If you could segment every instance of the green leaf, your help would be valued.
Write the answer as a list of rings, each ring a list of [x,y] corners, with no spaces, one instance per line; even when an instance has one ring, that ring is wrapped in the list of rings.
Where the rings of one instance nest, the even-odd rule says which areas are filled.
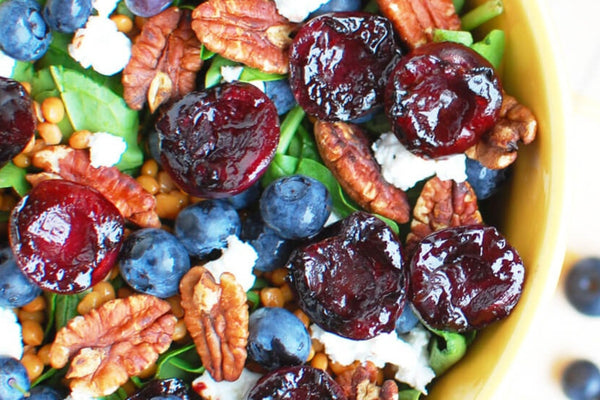
[[[82,298],[87,294],[87,291],[81,293],[69,295],[63,295],[57,294],[55,301],[55,310],[54,315],[55,327],[56,331],[57,331],[66,325],[70,320],[79,315],[77,311],[77,307]]]
[[[295,157],[276,153],[275,156],[266,172],[261,179],[261,183],[264,188],[270,183],[280,177],[285,176],[293,175],[297,168],[298,164],[300,160]]]
[[[21,61],[17,61],[13,69],[12,78],[13,79],[20,82],[29,82],[33,79],[34,73],[34,68],[33,63]]]
[[[287,154],[289,146],[295,135],[305,116],[304,110],[299,106],[294,106],[286,115],[280,126],[280,138],[278,146],[276,152],[280,154]]]
[[[155,376],[156,379],[164,379],[176,377],[179,378],[188,378],[192,375],[204,372],[204,367],[201,366],[199,357],[197,353],[195,344],[191,343],[191,344],[175,349],[168,351],[160,356],[157,362],[157,370]]]
[[[44,294],[46,299],[48,320],[45,327],[44,336],[45,339],[48,339],[50,333],[54,327],[56,308],[57,303],[56,300],[58,295],[55,293],[46,291]]]
[[[0,188],[13,188],[21,196],[25,196],[29,190],[30,186],[25,177],[26,175],[26,170],[16,167],[12,162],[8,162],[4,167],[0,168]]]
[[[497,69],[500,65],[504,54],[505,44],[505,34],[503,30],[494,29],[487,34],[482,40],[471,45],[471,48],[485,58]]]
[[[272,81],[285,79],[287,75],[267,73],[255,68],[248,67],[244,67],[238,81],[246,82],[257,81]]]
[[[462,31],[439,29],[435,29],[433,33],[433,41],[438,42],[443,42],[448,41],[462,44],[466,46],[471,46],[473,43],[473,37],[471,33],[467,31]]]
[[[407,389],[399,391],[398,396],[398,400],[417,400],[420,398],[421,394],[422,393],[417,390],[413,389]]]
[[[31,383],[31,388],[32,388],[49,379],[56,375],[60,370],[52,368],[49,368],[45,371]]]
[[[456,13],[459,14],[461,13],[465,4],[465,0],[452,0]]]
[[[461,17],[461,24],[462,30],[471,31],[495,17],[503,13],[504,9],[502,0],[488,0],[488,1],[470,10]]]
[[[429,359],[429,363],[434,372],[439,376],[458,361],[465,355],[468,345],[470,341],[469,338],[458,333],[436,330],[431,330],[435,335],[432,341]]]
[[[212,58],[211,64],[206,73],[205,78],[205,88],[209,88],[217,85],[221,82],[222,78],[221,69],[222,66],[235,66],[240,64],[234,61],[225,58],[219,55],[217,55]]]
[[[203,45],[201,47],[201,51],[200,56],[203,61],[204,61],[208,60],[212,58],[217,54],[209,50]]]
[[[59,125],[63,134],[67,135],[76,130],[88,130],[92,132],[107,132],[123,138],[128,146],[117,166],[120,170],[129,170],[140,166],[143,161],[143,153],[137,142],[139,121],[137,112],[129,108],[123,98],[104,85],[97,82],[81,72],[59,66],[52,66],[38,71],[32,85],[35,89],[32,94],[35,99],[40,101],[49,96],[60,96],[64,104],[67,117]],[[63,123],[71,125],[66,128]]]

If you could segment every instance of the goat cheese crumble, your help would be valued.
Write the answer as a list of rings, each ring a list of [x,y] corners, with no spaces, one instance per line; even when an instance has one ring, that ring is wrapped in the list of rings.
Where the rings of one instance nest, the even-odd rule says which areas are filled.
[[[402,145],[393,133],[384,133],[380,137],[372,146],[375,158],[380,165],[383,177],[386,181],[403,190],[407,190],[411,188],[418,182],[431,176],[436,175],[442,180],[453,180],[457,182],[462,182],[467,179],[466,172],[466,156],[462,154],[451,155],[443,158],[433,159],[425,159],[413,154]]]
[[[237,380],[232,382],[226,381],[217,382],[213,380],[209,373],[206,372],[194,380],[191,386],[195,388],[202,387],[202,388],[199,392],[203,399],[210,400],[229,400],[242,399],[246,398],[246,395],[251,389],[262,375],[257,373],[252,372],[246,369],[243,369],[241,375]]]
[[[328,2],[330,0],[304,0],[300,1],[296,0],[275,0],[276,6],[279,14],[283,16],[292,22],[302,22],[307,18],[309,14],[317,9],[322,5]]]
[[[128,62],[131,56],[131,42],[127,36],[118,30],[116,23],[104,16],[91,16],[84,27],[77,30],[68,49],[70,56],[81,64],[85,68],[91,67],[100,74],[109,76],[117,73],[124,69]]]
[[[250,290],[254,284],[256,278],[253,272],[253,268],[258,257],[257,253],[251,245],[242,241],[236,235],[230,235],[227,239],[227,246],[223,251],[221,257],[203,265],[213,276],[218,283],[222,273],[227,272],[232,273],[235,277],[237,282],[242,286],[244,291]]]
[[[0,51],[0,76],[3,77],[7,78],[11,78],[16,64],[16,60],[5,54],[4,52]]]
[[[371,339],[365,340],[353,340],[328,332],[313,324],[310,328],[311,332],[311,338],[320,342],[324,346],[325,350],[331,361],[344,365],[350,365],[356,360],[363,362],[369,361],[381,369],[387,363],[394,365],[396,370],[395,379],[408,384],[423,393],[427,394],[426,385],[435,378],[435,373],[429,365],[427,348],[430,334],[424,328],[416,327],[409,333],[401,337],[394,332],[381,334]]]
[[[9,356],[17,359],[21,359],[23,352],[22,332],[20,323],[18,322],[16,314],[9,308],[0,307],[0,325],[2,328],[2,339],[0,342],[0,355],[5,356]]]
[[[112,13],[115,9],[119,0],[92,0],[92,7],[97,11],[99,16],[108,18]]]
[[[91,165],[96,168],[103,166],[112,166],[116,164],[120,161],[122,154],[126,151],[127,147],[125,140],[121,137],[104,132],[97,132],[90,135],[88,145],[89,143]]]

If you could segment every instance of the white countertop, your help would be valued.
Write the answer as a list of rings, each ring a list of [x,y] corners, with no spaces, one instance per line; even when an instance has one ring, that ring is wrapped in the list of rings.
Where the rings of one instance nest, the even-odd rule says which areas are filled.
[[[569,188],[567,209],[567,254],[562,275],[579,258],[586,256],[600,256],[600,214],[597,210],[597,204],[600,199],[600,179],[594,175],[600,172],[600,45],[600,30],[597,23],[600,12],[600,0],[546,0],[559,40],[559,49],[572,99],[573,111],[567,128],[568,144],[569,170],[567,174]],[[579,358],[588,359],[600,365],[600,318],[588,317],[577,312],[567,301],[564,295],[564,282],[562,278],[551,301],[541,310],[520,351],[498,397],[503,399],[554,400],[567,399],[560,387],[561,374],[567,362]]]

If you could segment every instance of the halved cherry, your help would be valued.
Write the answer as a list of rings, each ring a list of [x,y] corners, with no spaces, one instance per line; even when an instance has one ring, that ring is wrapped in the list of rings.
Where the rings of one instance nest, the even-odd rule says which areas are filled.
[[[47,180],[38,184],[17,205],[11,213],[9,239],[17,263],[26,276],[43,289],[58,293],[67,294],[80,292],[87,289],[104,278],[109,273],[117,258],[120,249],[124,226],[123,218],[115,206],[96,190],[87,186],[63,180]]]
[[[29,95],[20,83],[11,79],[0,77],[0,168],[24,149],[28,143],[33,138],[36,125],[36,120],[33,111],[33,104]]]

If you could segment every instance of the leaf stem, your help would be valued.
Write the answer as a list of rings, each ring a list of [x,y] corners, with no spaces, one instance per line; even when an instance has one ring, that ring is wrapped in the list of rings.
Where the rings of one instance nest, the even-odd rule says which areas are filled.
[[[504,9],[502,0],[488,0],[488,1],[471,10],[462,16],[461,20],[462,30],[471,31],[486,22],[502,13]]]
[[[277,154],[285,154],[293,138],[305,115],[304,110],[300,106],[296,106],[290,110],[281,124],[281,132],[280,137],[279,144],[276,151]]]

